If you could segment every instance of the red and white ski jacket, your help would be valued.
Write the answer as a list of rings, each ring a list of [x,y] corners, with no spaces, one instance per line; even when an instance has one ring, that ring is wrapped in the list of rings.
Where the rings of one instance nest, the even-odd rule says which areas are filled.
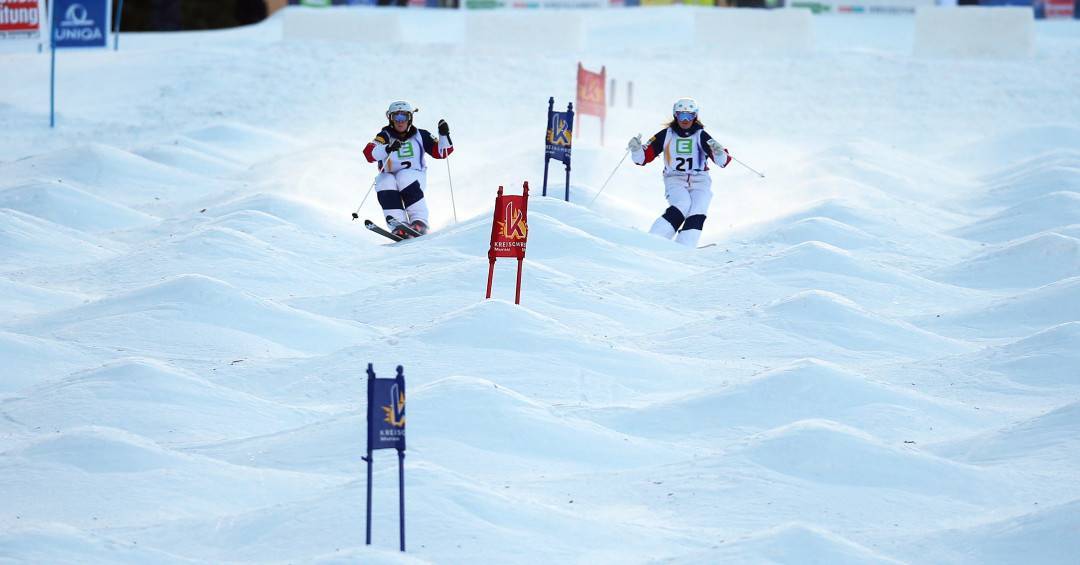
[[[699,123],[695,123],[687,130],[670,126],[659,132],[643,145],[641,150],[633,152],[632,157],[635,163],[644,166],[662,154],[664,161],[664,176],[706,174],[709,169],[707,160],[710,159],[723,169],[732,159],[725,149],[722,155],[714,155],[708,143],[712,138]]]
[[[381,172],[395,173],[403,169],[426,170],[425,156],[440,159],[447,158],[453,151],[453,146],[449,136],[441,136],[436,139],[429,131],[412,127],[401,136],[389,126],[383,128],[365,148],[363,152],[369,164],[377,162]],[[397,151],[390,153],[386,150],[387,145],[396,138],[401,144]]]

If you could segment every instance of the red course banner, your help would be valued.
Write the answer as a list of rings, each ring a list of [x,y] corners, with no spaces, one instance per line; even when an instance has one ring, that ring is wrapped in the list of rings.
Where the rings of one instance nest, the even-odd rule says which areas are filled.
[[[504,195],[500,193],[496,200],[495,217],[493,221],[489,257],[518,258],[523,258],[525,253],[528,232],[527,223],[527,194],[518,196],[514,195]]]
[[[599,117],[601,121],[601,145],[603,142],[603,131],[606,114],[606,67],[602,67],[599,73],[588,71],[579,62],[577,72],[576,115],[580,123],[580,116],[586,114]],[[580,127],[574,129],[579,132]]]
[[[529,189],[527,180],[523,185],[523,195],[503,195],[503,189],[500,185],[496,200],[488,255],[489,259],[489,269],[486,298],[491,298],[491,294],[495,262],[497,258],[516,258],[518,261],[515,303],[520,304],[521,281],[523,262],[525,256],[528,233],[527,213]]]
[[[40,36],[41,22],[41,13],[38,0],[0,0],[0,39],[9,38],[36,38]]]
[[[577,77],[577,98],[576,107],[578,113],[597,116],[603,119],[606,115],[606,94],[605,90],[606,78],[606,67],[602,67],[601,71],[597,73],[586,70],[579,61]]]

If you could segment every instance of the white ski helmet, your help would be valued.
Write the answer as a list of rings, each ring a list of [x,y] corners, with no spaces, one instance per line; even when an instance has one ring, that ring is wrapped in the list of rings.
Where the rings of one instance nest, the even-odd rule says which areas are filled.
[[[392,117],[394,114],[403,113],[407,114],[407,120],[410,125],[412,123],[413,115],[419,111],[412,104],[407,101],[395,101],[390,104],[386,112],[387,119],[392,123],[394,121]]]
[[[695,99],[689,98],[679,98],[673,105],[672,115],[674,116],[681,112],[688,112],[694,114],[695,119],[699,111],[699,107]]]

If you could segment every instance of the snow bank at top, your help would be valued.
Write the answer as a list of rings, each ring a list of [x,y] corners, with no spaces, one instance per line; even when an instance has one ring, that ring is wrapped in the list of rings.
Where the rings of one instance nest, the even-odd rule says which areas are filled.
[[[948,7],[919,6],[916,10],[915,27],[915,55],[927,57],[970,57],[996,59],[1029,57],[1034,51],[1035,26],[1031,10],[1023,7],[978,7],[974,6]]]
[[[585,32],[582,15],[578,11],[568,10],[553,12],[516,13],[512,11],[492,10],[469,10],[465,15],[465,44],[473,50],[521,53],[534,49],[559,52],[580,52],[585,44]]]
[[[337,9],[310,9],[291,7],[281,12],[283,38],[287,40],[328,40],[345,41],[370,44],[384,44],[400,42],[402,38],[402,30],[398,15],[395,11],[355,8],[347,10]]]
[[[812,16],[809,9],[795,9],[768,11],[739,9],[737,10],[697,11],[694,18],[696,42],[707,50],[715,49],[717,53],[736,54],[799,55],[812,50],[814,37]]]

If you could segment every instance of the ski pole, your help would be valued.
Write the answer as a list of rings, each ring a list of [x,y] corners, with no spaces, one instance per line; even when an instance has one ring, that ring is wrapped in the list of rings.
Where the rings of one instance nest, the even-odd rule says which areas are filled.
[[[732,159],[733,160],[746,168],[756,174],[761,178],[765,178],[764,175],[740,160],[729,153]]]
[[[452,208],[454,223],[455,225],[458,221],[457,218],[455,201],[453,193],[452,177],[451,175],[449,163],[449,156],[447,156],[446,161],[447,170],[450,193]]]
[[[622,158],[605,181],[590,203],[590,207],[596,201],[599,196],[603,191],[614,175],[621,166],[630,152],[628,148]]]
[[[355,220],[359,218],[359,213],[366,201],[374,187],[377,181],[373,179],[372,183],[357,209],[352,213],[352,219]]]

